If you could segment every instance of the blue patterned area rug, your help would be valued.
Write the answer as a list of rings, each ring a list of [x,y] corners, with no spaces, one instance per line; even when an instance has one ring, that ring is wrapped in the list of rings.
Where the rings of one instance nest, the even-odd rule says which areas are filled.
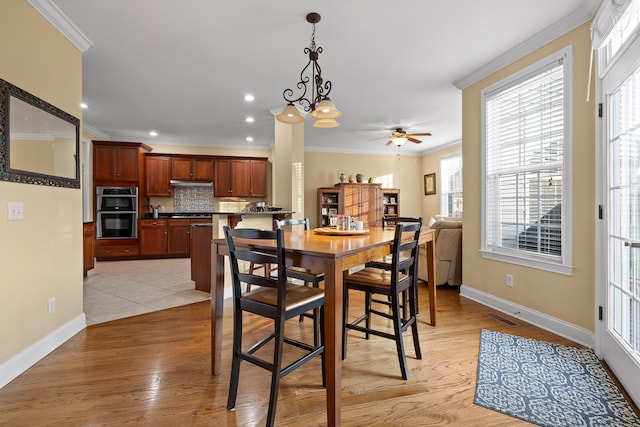
[[[481,334],[475,404],[545,427],[640,426],[640,420],[600,363],[593,351],[555,344],[482,329]]]

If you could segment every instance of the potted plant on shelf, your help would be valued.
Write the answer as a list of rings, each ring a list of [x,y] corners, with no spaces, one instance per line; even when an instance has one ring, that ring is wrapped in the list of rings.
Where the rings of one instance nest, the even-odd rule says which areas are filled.
[[[358,183],[362,183],[364,179],[364,174],[360,173],[356,174],[356,182]]]

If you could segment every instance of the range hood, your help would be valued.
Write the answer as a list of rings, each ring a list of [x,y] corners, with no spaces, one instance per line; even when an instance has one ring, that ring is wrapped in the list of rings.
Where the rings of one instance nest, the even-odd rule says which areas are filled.
[[[213,182],[211,181],[205,182],[199,181],[177,180],[170,180],[170,185],[174,187],[213,187]]]

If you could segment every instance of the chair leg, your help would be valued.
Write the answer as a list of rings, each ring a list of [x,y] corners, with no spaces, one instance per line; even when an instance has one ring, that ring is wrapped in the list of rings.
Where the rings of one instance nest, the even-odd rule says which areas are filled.
[[[321,340],[320,333],[319,328],[320,330],[320,310],[321,309],[317,308],[313,310],[313,328],[314,346],[319,348]]]
[[[299,318],[299,322],[303,322],[305,316],[303,315],[305,314],[300,314]],[[304,281],[304,286],[309,286],[309,281],[304,280],[306,281]]]
[[[284,319],[275,319],[275,328],[276,332],[274,344],[274,350],[273,365],[271,386],[266,426],[270,427],[274,426],[279,387],[279,383],[281,378],[281,372],[282,358],[284,339]]]
[[[365,307],[366,323],[365,323],[367,331],[365,334],[365,339],[369,340],[370,336],[368,330],[371,329],[371,313],[372,295],[369,291],[365,291]]]
[[[232,363],[230,379],[230,384],[228,398],[227,409],[231,410],[235,407],[239,378],[239,374],[241,359],[238,354],[242,351],[242,313],[240,309],[234,309],[234,321],[232,352]]]
[[[417,317],[416,319],[418,305],[417,304],[417,296],[416,294],[417,290],[417,286],[410,295],[410,309],[411,319],[413,319],[413,322],[411,326],[412,333],[415,353],[417,359],[422,359],[417,326]]]
[[[392,295],[393,302],[392,307],[394,330],[398,357],[402,376],[404,380],[408,380],[408,367],[406,361],[403,339],[402,332],[402,322],[399,307],[399,295]]]

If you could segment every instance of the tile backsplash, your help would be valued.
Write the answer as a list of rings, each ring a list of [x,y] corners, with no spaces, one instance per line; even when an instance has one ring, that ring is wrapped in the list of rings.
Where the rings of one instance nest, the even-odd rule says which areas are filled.
[[[174,203],[174,208],[176,212],[210,212],[214,211],[214,197],[212,189],[209,187],[201,187],[196,186],[192,187],[173,187]]]

